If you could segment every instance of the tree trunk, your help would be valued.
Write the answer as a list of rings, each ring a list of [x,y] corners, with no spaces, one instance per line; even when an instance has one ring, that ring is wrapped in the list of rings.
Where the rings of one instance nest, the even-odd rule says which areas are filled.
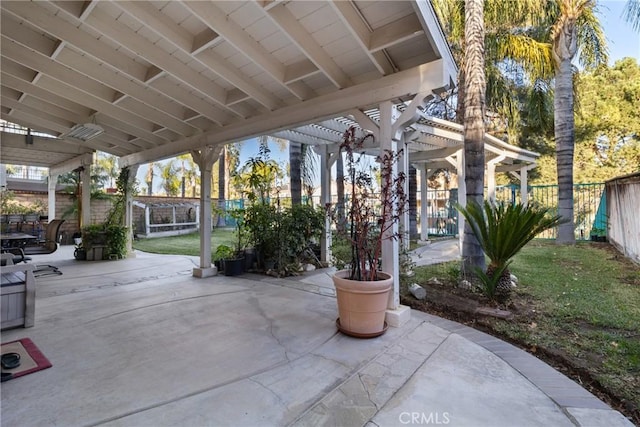
[[[561,19],[563,25],[556,31],[553,43],[553,53],[555,68],[554,113],[554,131],[555,135],[558,185],[558,214],[568,222],[558,225],[558,232],[556,243],[563,244],[567,243],[571,244],[575,243],[573,212],[573,163],[575,136],[574,119],[573,76],[571,62],[577,51],[575,18],[564,16]]]
[[[409,233],[410,239],[415,240],[419,238],[417,227],[417,172],[415,168],[411,165],[409,165],[409,174],[408,178],[409,192],[408,196],[409,220]],[[426,195],[421,195],[422,200],[426,203]]]
[[[475,202],[482,205],[484,197],[484,123],[485,93],[486,87],[484,67],[484,27],[483,0],[465,0],[465,26],[464,107],[464,150],[466,195],[467,203]],[[464,273],[471,273],[474,267],[484,268],[485,263],[484,254],[468,223],[465,222],[462,253]]]
[[[153,192],[153,187],[154,169],[155,165],[152,161],[150,164],[149,162],[149,168],[147,172],[147,194],[148,196],[152,196]]]
[[[226,154],[226,145],[222,150],[218,160],[219,171],[218,172],[218,216],[217,220],[216,227],[226,227],[226,213],[226,201],[225,197],[226,181],[226,164],[225,160]]]
[[[302,192],[301,169],[301,164],[302,148],[301,143],[289,141],[290,181],[291,201],[293,205],[300,205],[302,202]]]

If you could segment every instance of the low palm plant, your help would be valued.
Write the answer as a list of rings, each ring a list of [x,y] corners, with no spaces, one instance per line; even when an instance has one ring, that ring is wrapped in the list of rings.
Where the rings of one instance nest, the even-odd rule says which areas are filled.
[[[511,275],[508,268],[513,257],[530,241],[537,235],[544,231],[558,226],[562,221],[560,215],[549,215],[549,209],[531,205],[499,203],[492,203],[485,201],[483,207],[474,202],[468,203],[466,207],[458,206],[459,210],[468,222],[485,254],[491,260],[485,273],[478,268],[476,272],[484,287],[485,295],[491,299],[498,299],[503,300],[508,297],[511,289]]]

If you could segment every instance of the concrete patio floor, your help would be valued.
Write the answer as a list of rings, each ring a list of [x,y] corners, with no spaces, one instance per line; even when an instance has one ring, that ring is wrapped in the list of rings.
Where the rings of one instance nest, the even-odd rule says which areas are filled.
[[[64,275],[38,278],[35,328],[3,331],[2,342],[29,336],[54,366],[1,384],[2,426],[167,426],[279,426],[283,425],[384,426],[421,425],[486,426],[632,426],[630,422],[581,387],[536,358],[500,340],[451,321],[414,311],[408,324],[390,330],[380,338],[362,341],[337,333],[334,291],[328,272],[319,270],[298,278],[279,279],[248,274],[233,278],[221,276],[199,279],[190,276],[195,258],[137,253],[137,257],[120,261],[79,262],[72,259],[73,247],[63,247],[54,254],[33,259],[38,264],[56,263]]]

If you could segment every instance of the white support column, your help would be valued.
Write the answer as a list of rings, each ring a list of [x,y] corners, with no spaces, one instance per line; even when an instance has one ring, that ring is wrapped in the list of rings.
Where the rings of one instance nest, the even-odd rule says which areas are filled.
[[[458,202],[462,207],[466,206],[466,195],[465,172],[464,150],[462,149],[456,153],[456,171],[458,178]],[[458,212],[458,223],[459,243],[459,247],[462,248],[463,247],[464,231],[464,216]]]
[[[535,168],[537,164],[530,164],[520,170],[520,183],[521,199],[521,203],[526,206],[528,203],[528,171]]]
[[[79,218],[80,222],[80,230],[83,227],[91,224],[91,209],[90,200],[91,190],[90,165],[85,165],[80,173],[81,183],[81,217]]]
[[[126,194],[125,207],[125,226],[128,230],[127,249],[127,256],[132,258],[136,256],[132,245],[134,233],[133,214],[133,195],[131,191]],[[128,188],[132,188],[132,184],[135,182],[138,169],[140,165],[133,165],[129,167],[128,184]]]
[[[403,148],[403,150],[399,165],[400,169],[399,173],[403,173],[405,177],[403,188],[405,195],[407,195],[406,205],[402,216],[400,224],[402,232],[402,249],[408,251],[410,244],[410,216],[408,202],[409,204],[409,158],[408,145],[405,140],[403,132],[401,135],[400,144]]]
[[[389,296],[388,307],[385,318],[387,323],[391,326],[400,327],[410,319],[410,308],[406,306],[401,306],[399,299],[400,288],[399,271],[399,239],[383,237],[382,248],[382,270],[390,274],[393,278],[393,289]],[[380,149],[381,153],[387,150],[397,154],[397,141],[402,131],[400,128],[395,135],[393,131],[394,117],[400,117],[390,101],[385,101],[379,105],[380,115],[380,131],[379,135]],[[386,232],[387,236],[398,235],[398,224],[394,222],[393,226]],[[398,165],[394,163],[392,171],[392,177],[398,177]],[[398,210],[397,202],[393,209]]]
[[[150,207],[147,205],[146,204],[144,213],[145,217],[145,234],[149,235],[151,232],[150,223],[151,225],[150,218]]]
[[[55,217],[56,213],[56,189],[58,177],[59,175],[50,173],[48,177],[48,221],[52,221]]]
[[[211,192],[212,168],[220,153],[220,147],[207,146],[200,150],[195,150],[191,152],[192,157],[194,161],[199,167],[201,176],[200,217],[201,221],[200,234],[200,262],[199,267],[193,269],[193,276],[202,278],[212,276],[217,274],[217,268],[211,264],[211,241],[212,219]]]
[[[318,147],[320,155],[320,177],[321,195],[320,202],[324,207],[331,203],[331,163],[329,160],[329,155],[327,146],[326,145]],[[332,240],[331,229],[331,220],[328,214],[325,218],[325,231],[321,238],[321,261],[326,262],[330,262],[331,258],[331,244]]]
[[[420,231],[421,241],[426,242],[428,241],[428,197],[428,176],[427,171],[428,167],[426,163],[420,165],[420,184],[421,206],[420,214],[421,222],[420,220],[421,227]]]
[[[398,226],[396,222],[387,233],[387,236],[383,236],[382,249],[382,270],[392,275],[394,282],[394,287],[389,299],[388,308],[392,310],[396,309],[399,305],[399,247],[398,240],[387,237],[398,233]],[[397,143],[393,137],[392,132],[393,119],[392,121],[393,107],[391,102],[387,101],[380,104],[380,149],[381,153],[388,149],[393,153],[397,152]],[[395,163],[392,172],[393,177],[397,176],[398,171]]]
[[[491,203],[495,202],[496,181],[495,176],[496,170],[496,166],[506,158],[505,154],[497,157],[488,161],[487,164],[487,198]]]

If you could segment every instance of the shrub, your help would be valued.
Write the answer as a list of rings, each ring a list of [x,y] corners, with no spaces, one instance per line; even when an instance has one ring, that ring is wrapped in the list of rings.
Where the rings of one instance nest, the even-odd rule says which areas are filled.
[[[551,228],[555,227],[561,223],[561,217],[557,215],[549,215],[549,209],[530,205],[503,203],[495,204],[485,201],[483,208],[474,202],[468,203],[466,207],[457,206],[469,224],[485,254],[491,261],[485,273],[476,268],[476,273],[484,288],[485,295],[491,299],[506,299],[510,293],[511,285],[510,272],[508,268],[512,258],[531,240],[540,233]]]

